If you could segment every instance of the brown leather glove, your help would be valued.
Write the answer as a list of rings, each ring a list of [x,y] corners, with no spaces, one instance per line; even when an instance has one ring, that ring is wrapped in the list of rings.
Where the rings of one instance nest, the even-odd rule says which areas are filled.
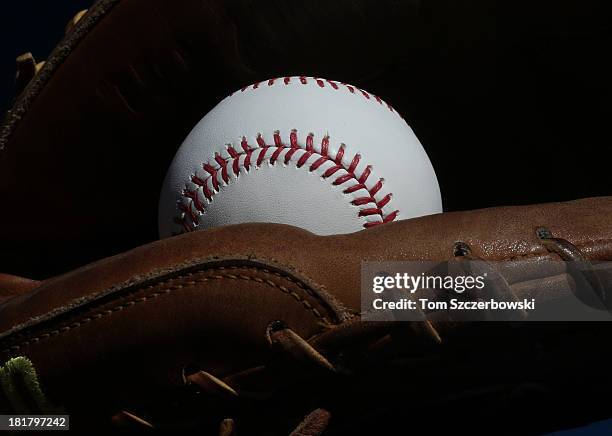
[[[200,427],[207,431],[230,431],[235,424],[242,434],[285,434],[311,411],[297,434],[315,434],[329,423],[330,434],[376,433],[406,417],[405,430],[456,428],[482,429],[507,415],[534,419],[527,429],[518,421],[507,422],[502,432],[549,430],[604,414],[595,395],[610,388],[612,377],[603,368],[610,363],[609,341],[611,330],[607,324],[551,323],[366,323],[360,321],[360,269],[362,260],[446,260],[468,254],[487,261],[522,260],[534,263],[578,257],[588,261],[612,260],[612,197],[560,203],[443,214],[403,221],[348,235],[321,237],[293,227],[269,224],[238,225],[191,233],[156,242],[48,280],[0,305],[0,355],[3,362],[22,355],[31,361],[48,402],[71,412],[74,426],[93,425],[103,430],[110,421],[178,431]],[[567,270],[561,269],[548,276],[506,275],[511,290],[519,295],[541,289],[560,299],[572,292],[558,283],[572,283]],[[469,411],[479,410],[479,421],[457,419]],[[544,401],[557,412],[553,415],[537,406]],[[581,395],[580,404],[566,402],[576,394]],[[609,284],[612,271],[599,271]],[[450,420],[431,421],[442,414]]]
[[[359,321],[359,284],[361,260],[402,260],[474,257],[488,261],[581,259],[590,261],[611,260],[610,198],[570,203],[447,214],[398,223],[352,235],[322,238],[282,225],[244,225],[191,234],[148,245],[40,283],[13,276],[0,276],[0,411],[70,412],[75,434],[114,432],[113,424],[194,433],[285,434],[298,425],[295,434],[344,434],[419,433],[419,429],[506,433],[535,433],[609,415],[607,403],[596,400],[611,387],[608,324],[560,323],[535,324],[365,323]],[[0,215],[0,263],[7,272],[43,277],[49,272],[63,271],[157,239],[156,212],[159,188],[170,159],[195,122],[222,97],[241,86],[280,75],[306,73],[350,82],[393,100],[395,107],[439,143],[428,150],[446,186],[455,184],[455,155],[438,135],[479,117],[459,114],[472,90],[464,87],[466,80],[482,81],[495,76],[483,62],[467,70],[465,51],[490,29],[469,24],[473,14],[490,15],[490,2],[483,8],[466,7],[455,1],[338,0],[334,1],[98,0],[86,14],[78,14],[68,27],[68,33],[43,65],[27,55],[18,58],[20,94],[0,130],[0,204],[17,209]],[[503,271],[509,290],[518,295],[536,292],[560,299],[572,293],[573,278],[561,261],[555,274],[536,276]],[[522,161],[523,172],[532,177],[512,178],[508,189],[514,193],[539,181],[541,166]],[[515,170],[512,162],[498,162],[481,180],[487,180],[504,165]],[[481,143],[491,141],[484,121],[478,128]],[[473,195],[448,198],[463,209]],[[557,178],[555,188],[575,184],[578,178]],[[26,200],[35,207],[17,208]],[[463,89],[446,100],[443,95]]]

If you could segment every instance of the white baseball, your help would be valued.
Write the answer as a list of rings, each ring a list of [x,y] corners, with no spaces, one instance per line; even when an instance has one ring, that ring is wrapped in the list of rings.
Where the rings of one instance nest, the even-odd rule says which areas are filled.
[[[246,222],[275,222],[301,227],[317,234],[336,234],[353,232],[396,220],[441,212],[441,199],[438,183],[430,161],[413,131],[393,108],[376,96],[352,86],[333,81],[306,77],[285,77],[255,84],[236,92],[223,100],[196,125],[179,149],[169,169],[162,190],[159,208],[159,230],[162,237],[193,230]]]

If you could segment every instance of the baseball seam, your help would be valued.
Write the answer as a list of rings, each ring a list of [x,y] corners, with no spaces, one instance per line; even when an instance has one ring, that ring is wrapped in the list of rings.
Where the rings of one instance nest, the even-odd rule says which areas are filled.
[[[323,179],[333,178],[331,184],[335,186],[346,185],[343,194],[354,194],[351,204],[358,208],[357,216],[365,221],[362,227],[367,228],[394,221],[399,213],[398,209],[386,214],[382,209],[391,202],[392,192],[377,199],[376,194],[380,197],[384,182],[382,178],[370,186],[366,185],[372,171],[372,165],[365,166],[358,175],[358,167],[362,159],[359,152],[347,160],[345,143],[340,145],[335,155],[330,151],[330,138],[326,134],[317,148],[314,144],[314,134],[308,134],[304,145],[300,146],[297,129],[293,129],[289,136],[289,144],[283,142],[280,131],[275,131],[273,137],[274,145],[268,145],[260,133],[256,138],[256,146],[250,145],[245,137],[241,138],[240,151],[232,145],[227,145],[227,158],[218,153],[210,160],[200,165],[205,175],[192,174],[190,182],[186,184],[177,203],[180,214],[173,221],[182,227],[183,231],[190,232],[200,225],[200,219],[206,211],[206,205],[212,202],[214,196],[221,190],[222,186],[229,184],[232,178],[231,173],[237,179],[243,170],[247,172],[253,167],[258,168],[265,164],[274,165],[280,161],[285,165],[294,164],[298,169],[305,168],[310,172],[319,171]]]
[[[354,86],[341,82],[313,77],[299,76],[288,76],[281,78],[273,78],[266,81],[257,82],[251,85],[241,88],[240,92],[244,92],[248,90],[255,90],[267,85],[269,87],[282,83],[286,86],[296,82],[296,81],[303,85],[309,85],[314,84],[320,88],[330,87],[334,90],[344,89],[352,94],[359,95],[368,100],[377,102],[380,106],[385,106],[389,111],[394,113],[401,117],[401,115],[389,104],[376,95],[367,92]],[[234,94],[233,92],[230,96]]]

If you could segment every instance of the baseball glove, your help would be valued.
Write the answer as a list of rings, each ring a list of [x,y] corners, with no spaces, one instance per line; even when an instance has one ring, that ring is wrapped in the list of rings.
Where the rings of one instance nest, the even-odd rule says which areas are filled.
[[[74,434],[117,434],[121,429],[194,434],[364,434],[440,432],[531,434],[588,422],[611,414],[607,402],[599,400],[612,386],[607,368],[612,360],[606,344],[612,333],[607,323],[468,323],[426,318],[416,322],[366,322],[361,319],[360,286],[362,261],[463,261],[475,258],[487,265],[501,295],[512,299],[542,294],[552,305],[573,297],[585,277],[606,308],[611,273],[605,262],[612,260],[611,198],[593,198],[573,202],[449,213],[390,224],[351,235],[322,237],[283,225],[249,224],[192,233],[157,242],[157,200],[167,165],[190,129],[223,96],[248,84],[278,76],[306,74],[349,82],[391,99],[395,108],[431,138],[453,128],[441,128],[438,119],[458,119],[456,127],[478,118],[481,143],[490,144],[494,120],[489,105],[476,103],[482,117],[460,117],[469,92],[445,95],[463,89],[466,80],[482,82],[487,74],[465,74],[464,50],[490,31],[468,24],[473,15],[489,16],[489,6],[464,8],[454,1],[339,0],[335,1],[101,0],[69,22],[66,36],[44,63],[27,54],[18,58],[18,96],[0,131],[0,203],[8,210],[0,214],[1,270],[21,276],[0,274],[0,412],[70,414]],[[428,149],[444,187],[467,186],[466,171],[455,172],[455,160],[464,150],[448,146]],[[545,173],[539,159],[506,167],[538,175]],[[581,182],[568,171],[556,171],[555,189]],[[528,177],[512,177],[507,190],[521,193],[534,183]],[[473,192],[450,197],[456,208],[469,207]],[[473,183],[480,186],[498,171],[502,161]],[[569,267],[573,261],[598,264],[587,271]],[[588,171],[608,177],[602,172],[588,155]],[[547,156],[550,169],[562,153]],[[532,268],[511,268],[516,260]],[[474,64],[479,73],[490,65]],[[509,134],[507,146],[519,142]]]
[[[562,203],[442,214],[393,223],[349,235],[321,237],[286,225],[246,224],[190,233],[153,243],[34,285],[11,287],[16,280],[7,278],[0,313],[3,402],[21,412],[61,408],[71,414],[73,428],[110,430],[112,425],[219,434],[287,434],[296,426],[295,434],[379,434],[385,431],[466,430],[479,434],[496,425],[496,433],[528,433],[552,429],[603,416],[610,410],[596,398],[610,388],[612,379],[606,369],[611,356],[605,345],[611,332],[608,324],[540,323],[363,322],[360,318],[360,270],[362,261],[448,260],[469,257],[484,260],[498,273],[505,292],[520,297],[542,293],[553,303],[572,295],[577,278],[565,261],[612,261],[612,197]],[[558,269],[498,269],[499,261],[515,261],[519,259],[530,265],[557,260]],[[609,288],[612,270],[607,262],[595,271],[601,283]]]

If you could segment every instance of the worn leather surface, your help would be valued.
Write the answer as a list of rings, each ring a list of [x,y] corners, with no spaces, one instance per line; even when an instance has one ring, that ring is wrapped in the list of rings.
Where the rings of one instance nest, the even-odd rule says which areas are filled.
[[[285,322],[302,337],[314,338],[349,320],[359,309],[360,264],[365,260],[446,260],[452,258],[456,241],[461,241],[471,246],[473,254],[487,260],[560,259],[543,246],[535,231],[544,225],[556,237],[571,241],[590,260],[612,260],[612,197],[561,203],[442,214],[392,223],[352,234],[321,237],[297,228],[272,224],[245,224],[194,232],[156,242],[42,282],[39,287],[0,304],[2,359],[22,354],[32,359],[53,398],[65,401],[69,391],[81,400],[94,392],[98,399],[112,397],[107,404],[140,397],[154,387],[168,389],[182,385],[182,368],[194,366],[224,377],[264,363],[269,352],[265,337],[266,326],[277,319]],[[105,370],[88,383],[87,391],[69,381],[96,368]],[[554,293],[564,279],[562,269],[537,285]],[[440,325],[442,335],[461,336],[462,327]],[[517,275],[510,282],[527,282],[535,277]],[[522,285],[523,293],[533,292],[535,287]],[[476,330],[479,336],[487,330]]]
[[[30,279],[12,275],[0,273],[0,302],[17,295],[25,293],[39,286],[41,284],[37,281]]]
[[[72,272],[43,282],[35,292],[3,305],[0,328],[5,330],[30,318],[42,315],[75,299],[91,296],[110,288],[164,273],[174,273],[195,264],[205,264],[216,259],[250,259],[274,265],[303,277],[312,282],[317,289],[327,289],[347,307],[354,309],[359,308],[359,271],[362,261],[447,260],[453,257],[454,243],[460,241],[469,244],[475,255],[493,261],[524,259],[560,259],[543,246],[536,233],[538,227],[548,227],[555,236],[572,242],[592,260],[612,260],[612,224],[609,219],[612,209],[612,197],[602,197],[563,203],[518,207],[494,208],[475,211],[440,214],[395,223],[348,235],[316,236],[304,230],[282,225],[257,223],[223,227],[183,235],[152,243],[120,255],[97,262]],[[62,288],[61,292],[54,292],[52,288]]]

